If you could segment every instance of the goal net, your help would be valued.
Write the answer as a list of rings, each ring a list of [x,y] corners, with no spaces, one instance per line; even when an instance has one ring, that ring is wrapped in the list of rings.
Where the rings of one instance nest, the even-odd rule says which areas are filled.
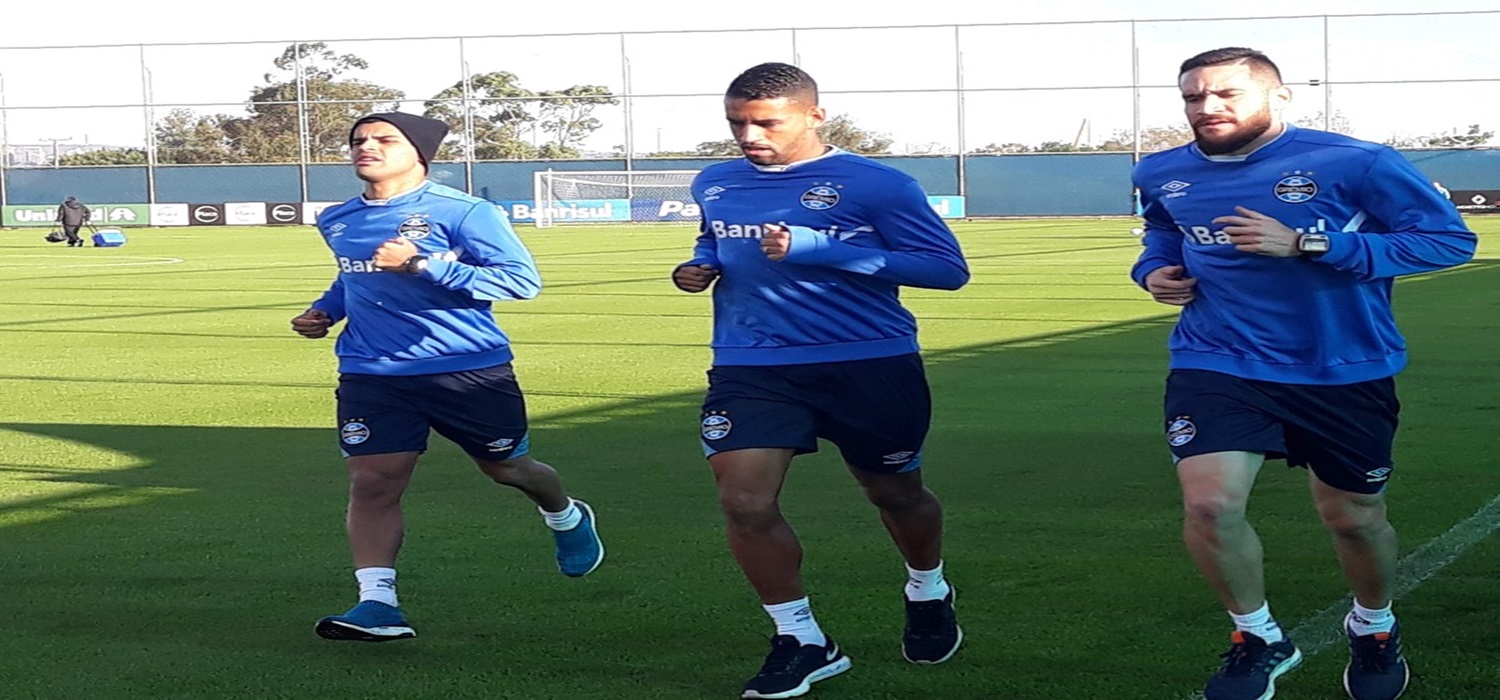
[[[698,222],[699,212],[691,193],[691,184],[698,170],[633,171],[561,171],[545,170],[534,173],[534,198],[533,221],[538,228],[566,224],[591,224],[609,222]]]

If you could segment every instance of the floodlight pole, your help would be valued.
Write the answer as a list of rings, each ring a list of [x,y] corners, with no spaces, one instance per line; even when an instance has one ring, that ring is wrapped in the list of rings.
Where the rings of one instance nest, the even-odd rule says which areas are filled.
[[[466,192],[471,195],[475,192],[474,179],[474,163],[476,150],[475,141],[472,78],[470,66],[466,56],[466,47],[464,38],[459,36],[458,43],[463,85],[463,97],[462,101],[465,138],[463,138]]]
[[[624,135],[624,165],[627,174],[633,171],[633,153],[635,149],[634,138],[633,102],[631,96],[633,92],[630,61],[627,49],[627,36],[624,32],[619,35],[622,76]]]
[[[140,44],[140,59],[142,75],[143,105],[145,121],[146,171],[146,182],[147,204],[156,204],[156,195],[155,170],[156,166],[156,142],[154,128],[154,119],[152,74],[146,63],[145,44]]]
[[[957,116],[956,126],[957,130],[957,153],[956,172],[958,187],[957,195],[967,198],[969,191],[968,184],[966,127],[967,129],[964,76],[964,63],[961,26],[954,25],[954,36],[955,85]]]
[[[1137,24],[1133,19],[1130,23],[1131,49],[1132,93],[1132,131],[1133,135],[1132,158],[1132,164],[1140,163],[1141,155],[1141,92],[1140,69],[1140,57],[1137,33]]]
[[[301,39],[293,42],[299,151],[298,163],[301,201],[305,202],[309,201],[309,188],[308,184],[310,155],[307,104],[308,94],[303,63]]]
[[[1324,117],[1323,130],[1332,131],[1333,118],[1331,75],[1330,39],[1329,34],[1329,16],[1323,15],[1323,40],[1324,68],[1323,80],[1324,94]]]
[[[9,157],[8,128],[8,109],[6,109],[5,84],[4,75],[0,72],[0,206],[4,206],[8,201],[7,197],[5,175]]]

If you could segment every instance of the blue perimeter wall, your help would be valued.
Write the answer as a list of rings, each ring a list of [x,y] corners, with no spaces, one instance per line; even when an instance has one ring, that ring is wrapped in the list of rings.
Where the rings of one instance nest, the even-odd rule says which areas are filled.
[[[961,161],[955,156],[891,156],[878,159],[912,175],[930,195],[967,195],[967,216],[1133,215],[1134,211],[1130,173],[1134,163],[1130,153],[1072,153],[1058,154],[975,155]],[[154,170],[156,202],[252,202],[343,201],[358,193],[362,187],[347,163],[306,165],[307,192],[302,192],[302,165],[189,165],[159,166]],[[148,172],[144,166],[13,168],[5,170],[6,205],[53,205],[70,195],[92,204],[148,202]],[[472,165],[472,189],[463,163],[437,163],[432,170],[432,179],[495,202],[532,200],[533,173],[538,170],[624,170],[625,160],[579,160],[543,162],[481,162]],[[1404,151],[1404,155],[1435,181],[1452,190],[1500,190],[1500,150]],[[697,170],[724,159],[635,160],[635,170]],[[960,177],[968,182],[967,192],[960,192]]]

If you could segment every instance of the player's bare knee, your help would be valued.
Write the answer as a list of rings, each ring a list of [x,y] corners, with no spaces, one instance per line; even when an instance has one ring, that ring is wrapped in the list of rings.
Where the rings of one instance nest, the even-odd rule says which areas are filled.
[[[1246,521],[1247,508],[1244,500],[1222,491],[1191,491],[1184,494],[1184,513],[1186,521],[1190,526],[1203,528],[1220,529],[1238,526]]]
[[[782,517],[774,494],[745,490],[720,490],[719,505],[728,525],[738,528],[753,529],[768,527],[780,521]]]
[[[528,455],[502,460],[476,460],[479,469],[497,483],[504,484],[512,484],[524,480],[526,476],[538,469],[541,465]]]
[[[1336,502],[1320,503],[1318,511],[1325,528],[1334,536],[1346,539],[1364,540],[1373,538],[1390,528],[1385,506],[1383,502],[1370,503],[1357,500],[1346,500]]]
[[[927,489],[908,489],[874,488],[866,486],[865,491],[867,499],[880,510],[895,514],[901,514],[925,509],[936,505],[936,499]]]
[[[349,492],[351,501],[369,505],[398,502],[404,493],[406,481],[389,475],[377,472],[357,472],[351,475]]]

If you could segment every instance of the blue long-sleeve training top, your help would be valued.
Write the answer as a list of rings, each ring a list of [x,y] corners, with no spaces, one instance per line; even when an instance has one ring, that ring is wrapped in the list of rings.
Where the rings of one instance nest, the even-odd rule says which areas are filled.
[[[388,200],[368,200],[361,196],[322,211],[317,228],[334,255],[339,271],[333,284],[311,307],[325,312],[335,321],[348,320],[335,346],[340,372],[360,374],[415,375],[464,371],[503,364],[514,358],[508,339],[492,315],[491,301],[535,298],[542,286],[533,258],[494,204],[428,181],[418,188]],[[398,237],[411,241],[430,260],[426,270],[416,275],[378,270],[371,260],[382,242]]]
[[[1143,288],[1147,274],[1164,266],[1184,265],[1186,276],[1196,278],[1195,299],[1184,308],[1169,341],[1171,368],[1218,371],[1250,379],[1297,384],[1346,384],[1392,376],[1404,368],[1407,360],[1405,341],[1396,326],[1390,305],[1394,277],[1457,266],[1471,259],[1478,243],[1454,207],[1409,161],[1389,147],[1332,133],[1288,126],[1285,133],[1246,156],[1209,157],[1190,144],[1143,158],[1132,176],[1141,196],[1145,223],[1144,248],[1130,275]],[[1325,233],[1332,243],[1325,254],[1280,258],[1236,250],[1214,218],[1236,214],[1237,205],[1265,214],[1301,233]]]
[[[744,159],[709,166],[695,178],[692,189],[703,216],[691,265],[709,264],[722,272],[713,289],[714,320],[712,346],[715,365],[784,365],[880,358],[918,351],[916,319],[900,304],[898,287],[907,286],[953,290],[969,280],[969,270],[955,236],[928,203],[926,193],[909,175],[873,160],[833,148],[821,157],[780,167],[760,167]],[[785,260],[772,262],[761,250],[760,238],[767,223],[784,225],[790,229],[791,245]]]

